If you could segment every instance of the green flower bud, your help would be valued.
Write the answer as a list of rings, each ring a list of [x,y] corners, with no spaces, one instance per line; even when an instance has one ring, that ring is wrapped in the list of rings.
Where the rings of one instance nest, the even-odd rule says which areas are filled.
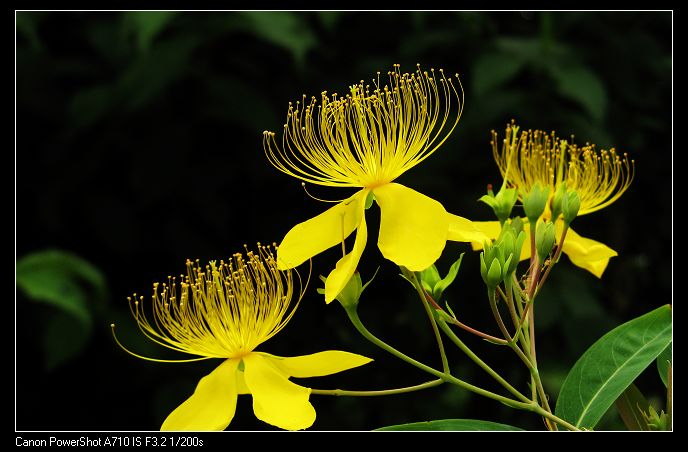
[[[563,199],[566,194],[566,183],[564,182],[558,185],[556,189],[555,193],[552,199],[550,206],[552,213],[551,220],[555,223],[562,212],[562,203]]]
[[[434,299],[433,289],[435,286],[441,279],[439,272],[436,266],[434,264],[429,267],[418,274],[421,284],[426,292],[430,293]]]
[[[498,260],[494,258],[487,273],[486,284],[490,290],[495,290],[498,285],[503,281],[502,267]]]
[[[360,297],[365,289],[374,279],[377,273],[377,270],[372,278],[364,285],[362,284],[362,280],[358,271],[356,271],[342,290],[335,298],[347,310],[352,309],[355,311],[359,302]],[[324,288],[318,288],[317,292],[321,294],[325,293]],[[326,278],[320,275],[320,279],[324,282],[326,282]]]
[[[564,221],[566,225],[569,225],[576,217],[580,208],[581,201],[579,196],[576,191],[570,191],[563,197],[562,204],[562,209]]]
[[[541,263],[545,261],[554,246],[555,238],[555,230],[554,223],[550,222],[541,222],[537,224],[535,239],[537,253]]]
[[[641,409],[641,413],[646,423],[651,431],[665,431],[670,430],[669,424],[669,420],[667,415],[662,409],[659,414],[652,405],[648,405],[648,412],[642,411]]]
[[[544,189],[540,183],[535,183],[531,189],[532,190],[523,197],[523,205],[525,213],[530,222],[533,223],[537,221],[544,211],[549,194],[549,187],[544,187]]]
[[[487,279],[488,269],[486,265],[485,258],[485,251],[484,251],[480,253],[480,268],[481,276],[486,285],[487,283]],[[487,243],[484,249],[487,250]]]
[[[512,262],[513,270],[514,272],[521,258],[522,249],[526,239],[526,234],[524,231],[520,231],[516,239],[514,250],[514,261]]]
[[[506,260],[501,260],[499,263],[503,265],[505,273],[505,278],[516,270],[517,267],[520,260],[521,251],[527,235],[522,231],[516,236],[512,228],[506,225],[501,236],[499,246]]]
[[[512,219],[511,219],[509,223],[510,226],[515,235],[517,236],[522,232],[524,231],[523,222],[520,217],[516,217]]]
[[[463,257],[465,253],[461,253],[459,259],[452,264],[447,274],[444,278],[437,280],[432,286],[432,290],[428,292],[432,295],[435,300],[439,301],[443,293],[454,281],[458,273]]]
[[[513,255],[509,255],[505,262],[502,265],[502,281],[507,279],[506,278],[510,275],[510,270],[509,272],[511,262],[515,260]]]
[[[490,186],[488,186],[488,194],[481,197],[479,200],[490,206],[493,210],[499,221],[503,224],[510,216],[513,208],[518,198],[518,193],[516,189],[512,188],[507,189],[503,187],[496,195],[494,195]]]
[[[502,229],[502,233],[498,241],[499,245],[503,251],[504,255],[507,256],[512,253],[515,245],[515,235],[512,229],[506,224]]]

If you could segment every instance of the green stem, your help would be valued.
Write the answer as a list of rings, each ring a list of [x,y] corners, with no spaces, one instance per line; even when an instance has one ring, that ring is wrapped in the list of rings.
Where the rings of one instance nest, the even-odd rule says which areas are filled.
[[[537,371],[536,380],[536,386],[541,400],[544,408],[547,412],[552,413],[552,411],[549,405],[547,396],[544,390],[541,379]],[[557,430],[556,424],[550,424],[553,430]]]
[[[538,282],[541,272],[539,258],[536,256],[534,260],[534,266],[531,270],[529,285],[527,296],[527,304],[525,309],[528,315],[529,338],[530,346],[530,361],[532,365],[531,370],[531,395],[534,402],[539,397],[545,410],[551,414],[551,410],[538,370],[536,346],[535,333],[534,305],[535,291],[538,286]],[[547,423],[553,427],[556,431],[556,425]]]
[[[511,341],[511,336],[508,331],[502,319],[496,304],[496,292],[488,289],[488,297],[490,302],[490,306],[494,317],[497,323],[502,334],[507,341]]]
[[[530,343],[529,356],[530,360],[533,366],[531,370],[531,392],[533,401],[537,400],[538,387],[537,380],[537,363],[535,337],[534,308],[532,305],[528,312],[529,345]],[[540,265],[538,256],[531,256],[531,264],[530,275],[528,279],[528,287],[526,299],[527,307],[533,304],[533,296],[537,283],[540,272]]]
[[[513,325],[516,330],[515,335],[518,335],[520,332],[519,322],[514,303],[513,295],[512,282],[511,278],[506,278],[504,282],[506,295],[506,302],[512,321]]]
[[[513,282],[512,287],[515,296],[515,304],[517,308],[518,312],[521,317],[521,321],[520,326],[522,335],[520,335],[521,341],[522,346],[524,351],[528,351],[530,348],[530,344],[527,332],[527,329],[524,323],[525,321],[525,310],[523,306],[524,302],[523,291],[514,273],[512,277]],[[526,306],[528,306],[526,301]]]
[[[529,231],[531,252],[530,257],[529,268],[528,272],[532,274],[535,265],[535,261],[537,257],[536,249],[535,236],[537,225],[536,221],[529,221],[530,229],[530,233]]]
[[[522,350],[515,344],[515,339],[510,336],[504,324],[496,304],[496,297],[493,291],[489,291],[488,294],[491,309],[500,329],[507,340],[507,343],[509,346],[518,356],[524,363],[531,372],[533,368],[532,361],[526,357]]]
[[[571,431],[581,431],[579,428],[570,423],[547,411],[538,405],[534,405],[532,411],[539,415],[556,423],[562,426]]]
[[[457,378],[449,374],[439,371],[409,357],[386,343],[375,336],[363,325],[354,307],[345,309],[352,323],[359,333],[368,340],[380,348],[418,368],[437,377],[441,380],[455,385],[483,396],[500,402],[512,408],[536,413],[561,425],[570,430],[579,431],[580,429],[540,407],[536,402],[523,402],[499,395],[473,385]]]
[[[473,385],[457,378],[447,373],[439,371],[416,360],[404,354],[375,336],[363,325],[354,307],[346,310],[350,320],[360,334],[375,345],[402,360],[418,368],[447,382],[488,398],[498,401],[513,408],[533,411],[533,406],[531,404],[511,399]]]
[[[433,299],[431,295],[425,292],[425,296],[427,301],[431,304],[433,308],[440,312],[447,314],[447,320],[451,323],[461,328],[470,333],[478,336],[488,341],[497,345],[507,345],[508,341],[492,336],[481,331],[464,324],[457,319],[452,312],[447,312]]]
[[[311,389],[311,394],[341,396],[359,396],[363,397],[374,396],[381,396],[399,394],[417,391],[433,387],[438,386],[444,383],[444,380],[440,379],[436,379],[422,384],[400,388],[384,390],[362,391],[349,390],[335,389],[331,390]]]
[[[449,338],[472,360],[513,395],[525,402],[531,402],[528,398],[522,394],[511,385],[502,377],[488,365],[483,361],[468,347],[462,342],[450,328],[442,317],[438,319],[440,327]]]
[[[426,298],[426,293],[419,281],[415,273],[408,271],[405,267],[401,267],[402,273],[406,273],[406,276],[410,278],[421,300],[431,324],[433,330],[440,354],[444,373],[450,373],[448,361],[439,330],[433,314]]]
[[[507,345],[508,341],[504,339],[498,338],[482,332],[464,324],[457,319],[452,317],[447,320],[451,323],[459,327],[492,343],[499,345]]]
[[[534,298],[537,295],[547,279],[553,267],[558,261],[561,255],[563,248],[563,244],[567,234],[569,226],[565,224],[559,242],[556,252],[545,272],[539,282],[537,289],[534,294]]]

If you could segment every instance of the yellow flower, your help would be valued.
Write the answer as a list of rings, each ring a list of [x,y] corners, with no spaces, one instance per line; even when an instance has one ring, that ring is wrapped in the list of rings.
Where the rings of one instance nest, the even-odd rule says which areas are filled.
[[[147,358],[130,352],[117,341],[127,352],[144,359],[161,362],[185,362],[216,358],[225,360],[199,382],[194,393],[168,416],[160,430],[224,430],[234,417],[238,394],[252,394],[255,416],[265,422],[284,429],[295,430],[307,428],[313,424],[316,414],[309,400],[311,389],[291,382],[290,377],[302,378],[329,375],[371,362],[369,358],[341,351],[327,351],[299,357],[279,357],[254,350],[261,344],[279,332],[288,323],[299,303],[290,308],[294,287],[291,271],[283,272],[277,269],[273,251],[259,244],[258,254],[248,251],[245,258],[239,253],[227,262],[213,262],[203,268],[196,262],[187,261],[187,273],[178,284],[175,278],[169,278],[168,283],[154,283],[151,312],[146,313],[143,296],[130,302],[132,312],[142,332],[151,340],[170,349],[200,357],[172,361]]]
[[[518,132],[518,127],[513,124],[507,124],[506,135],[500,148],[496,132],[492,131],[492,144],[493,155],[508,186],[517,188],[521,202],[523,194],[528,193],[536,183],[549,188],[550,199],[543,215],[544,219],[555,221],[557,237],[561,236],[564,226],[562,217],[552,218],[551,201],[559,189],[575,190],[580,199],[579,216],[597,211],[613,203],[630,187],[634,174],[634,161],[628,159],[627,155],[620,156],[615,149],[597,151],[593,144],[581,147],[557,137],[554,132],[548,134],[539,130]],[[579,235],[569,228],[562,249],[574,264],[589,271],[598,277],[604,272],[610,258],[617,255],[615,251],[603,244]],[[500,232],[499,222],[475,222],[476,226],[491,238],[496,238]],[[530,247],[524,246],[521,259],[530,258]],[[479,249],[483,245],[475,241],[474,248]]]
[[[299,224],[287,233],[278,249],[278,265],[284,269],[296,267],[315,255],[344,241],[353,231],[357,231],[353,250],[340,259],[327,278],[325,286],[325,298],[328,303],[334,299],[353,275],[367,242],[367,230],[364,212],[374,198],[381,209],[381,218],[378,246],[386,258],[413,271],[422,271],[434,263],[440,256],[447,240],[464,241],[482,241],[484,236],[469,220],[448,213],[439,202],[393,181],[429,156],[442,145],[459,121],[463,106],[461,84],[458,90],[452,77],[445,77],[443,70],[424,72],[418,67],[415,73],[401,73],[397,64],[388,74],[389,85],[381,86],[379,72],[372,88],[362,82],[351,87],[345,97],[322,92],[320,105],[315,97],[289,106],[281,147],[277,143],[273,132],[264,132],[264,145],[268,159],[280,171],[309,183],[335,187],[354,187],[362,190],[312,219]],[[454,119],[451,114],[452,103],[456,103],[457,112]]]

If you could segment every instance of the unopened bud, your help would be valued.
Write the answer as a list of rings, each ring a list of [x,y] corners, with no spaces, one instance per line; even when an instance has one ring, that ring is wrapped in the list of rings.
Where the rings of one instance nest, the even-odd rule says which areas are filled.
[[[578,214],[580,207],[580,198],[576,191],[570,191],[564,197],[562,201],[562,208],[563,218],[566,225],[568,225],[575,219]]]
[[[554,223],[550,222],[541,222],[537,224],[535,239],[537,253],[541,263],[545,261],[554,246],[555,238],[555,230]]]
[[[539,183],[535,183],[529,193],[525,194],[523,200],[523,205],[526,216],[532,224],[537,221],[543,213],[549,196],[549,187],[544,187]]]

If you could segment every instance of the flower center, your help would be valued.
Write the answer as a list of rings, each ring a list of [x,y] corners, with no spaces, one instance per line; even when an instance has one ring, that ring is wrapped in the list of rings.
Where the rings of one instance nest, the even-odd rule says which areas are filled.
[[[457,76],[458,91],[452,77],[446,77],[443,71],[422,71],[419,66],[415,73],[401,73],[397,64],[388,74],[389,83],[383,86],[380,81],[380,73],[372,82],[372,86],[363,82],[350,86],[347,95],[321,93],[320,104],[314,96],[308,103],[305,96],[294,104],[290,103],[281,146],[277,145],[274,132],[264,132],[264,145],[267,157],[274,166],[284,173],[311,183],[329,186],[364,187],[370,188],[390,182],[432,154],[447,138],[459,121],[463,105],[463,92]],[[449,121],[453,99],[458,108],[455,119]],[[442,132],[447,123],[453,123],[448,131]]]
[[[134,296],[130,301],[131,311],[141,330],[151,340],[170,349],[206,358],[239,358],[248,354],[283,328],[295,312],[298,302],[290,309],[294,285],[291,271],[278,271],[273,249],[258,244],[259,249],[257,253],[247,250],[245,258],[241,253],[234,254],[228,261],[212,262],[202,268],[198,262],[187,261],[187,273],[178,278],[168,277],[168,283],[154,283],[151,307],[147,309],[143,297]]]

